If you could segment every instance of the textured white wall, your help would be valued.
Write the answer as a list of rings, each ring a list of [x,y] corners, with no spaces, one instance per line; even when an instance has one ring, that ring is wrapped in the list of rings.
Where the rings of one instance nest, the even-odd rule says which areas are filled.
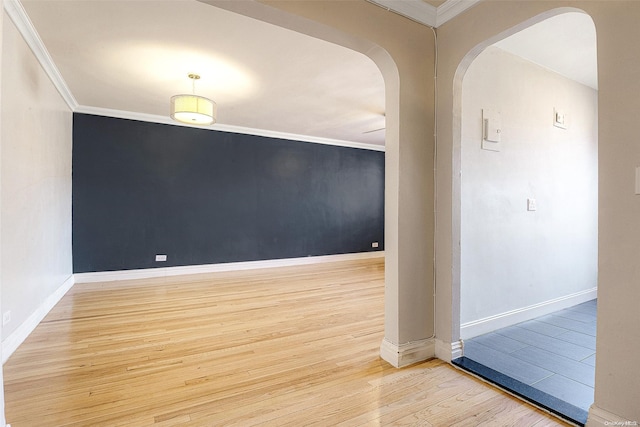
[[[11,310],[11,321],[2,329],[3,340],[28,319],[72,274],[71,229],[71,165],[72,143],[72,114],[11,21],[5,13],[4,19],[2,61],[1,138],[2,143],[1,194],[2,269],[1,273],[2,313]]]
[[[495,47],[489,47],[474,60],[464,77],[462,98],[461,259],[461,323],[470,322],[595,288],[597,283],[597,93],[594,89],[568,79]],[[481,150],[482,131],[482,110],[487,108],[500,111],[502,120],[501,152]],[[566,130],[553,126],[554,108],[564,109],[569,123]],[[527,211],[527,198],[536,198],[537,211]]]

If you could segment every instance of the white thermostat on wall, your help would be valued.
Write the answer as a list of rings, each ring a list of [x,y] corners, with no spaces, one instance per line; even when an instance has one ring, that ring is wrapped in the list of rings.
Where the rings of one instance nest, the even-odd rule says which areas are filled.
[[[500,112],[489,109],[482,109],[482,116],[483,132],[482,149],[493,151],[500,151],[501,135],[502,131],[501,116]]]

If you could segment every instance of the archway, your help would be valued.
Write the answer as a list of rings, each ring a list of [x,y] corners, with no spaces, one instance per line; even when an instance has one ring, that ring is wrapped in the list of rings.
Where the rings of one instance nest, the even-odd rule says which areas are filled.
[[[457,70],[454,91],[454,168],[453,172],[454,296],[454,331],[462,339],[471,338],[506,326],[521,325],[486,337],[485,344],[493,339],[505,346],[514,344],[513,355],[473,342],[464,354],[475,355],[465,367],[473,367],[472,361],[485,363],[477,372],[491,380],[511,371],[510,379],[496,382],[553,410],[567,402],[580,406],[581,411],[557,411],[579,422],[585,422],[588,409],[593,400],[593,366],[590,379],[591,401],[578,404],[571,397],[555,403],[563,394],[555,390],[547,397],[547,383],[553,382],[554,371],[542,369],[540,365],[548,366],[547,360],[528,363],[518,359],[529,339],[549,340],[560,346],[560,339],[550,335],[563,333],[561,328],[548,324],[547,332],[528,330],[521,322],[595,298],[597,278],[597,90],[569,80],[490,45],[522,30],[543,22],[560,21],[565,25],[573,18],[589,23],[594,33],[593,47],[595,51],[595,28],[591,19],[581,11],[561,9],[547,12],[479,45],[467,54]],[[564,109],[559,103],[569,107],[574,115],[574,124],[553,123],[554,111]],[[574,362],[559,353],[548,353],[548,359],[558,358],[557,364]],[[579,195],[580,203],[564,205],[572,196],[565,189]],[[536,194],[544,207],[536,212],[535,201]],[[529,368],[536,373],[531,378],[520,374]],[[564,382],[574,382],[570,375],[558,375]],[[485,359],[472,351],[491,353]],[[583,218],[576,218],[576,212],[588,212]],[[504,355],[504,366],[494,362]],[[497,135],[488,135],[492,128],[498,128]],[[595,337],[591,349],[584,352],[595,353]],[[527,337],[513,339],[520,331]],[[586,239],[578,244],[574,239]]]
[[[435,58],[434,35],[429,28],[366,2],[339,2],[327,10],[321,2],[228,2],[216,0],[201,1],[353,49],[364,54],[374,61],[382,73],[385,83],[386,148],[385,153],[385,336],[381,346],[381,356],[397,368],[434,356],[434,302],[435,298],[434,271],[434,202],[433,197],[434,175],[430,165],[434,163],[434,81],[424,77],[433,75]],[[347,17],[367,15],[368,19],[354,20]]]

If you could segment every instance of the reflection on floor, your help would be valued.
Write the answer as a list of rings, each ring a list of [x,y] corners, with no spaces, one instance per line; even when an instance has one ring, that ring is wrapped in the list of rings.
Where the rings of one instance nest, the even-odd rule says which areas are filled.
[[[594,397],[596,310],[597,299],[585,303],[465,341],[463,358],[457,359],[454,363],[531,400],[575,422],[582,424],[586,422],[587,414]]]

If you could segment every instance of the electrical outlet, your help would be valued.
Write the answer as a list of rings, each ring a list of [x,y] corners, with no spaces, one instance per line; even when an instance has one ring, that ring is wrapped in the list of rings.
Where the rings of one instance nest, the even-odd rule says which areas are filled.
[[[167,255],[156,255],[155,257],[155,261],[158,262],[163,262],[167,261]]]
[[[377,248],[379,247],[379,243],[377,242],[372,242],[371,247],[373,248]]]
[[[7,311],[3,313],[2,322],[3,326],[7,324],[11,321],[11,311]]]

